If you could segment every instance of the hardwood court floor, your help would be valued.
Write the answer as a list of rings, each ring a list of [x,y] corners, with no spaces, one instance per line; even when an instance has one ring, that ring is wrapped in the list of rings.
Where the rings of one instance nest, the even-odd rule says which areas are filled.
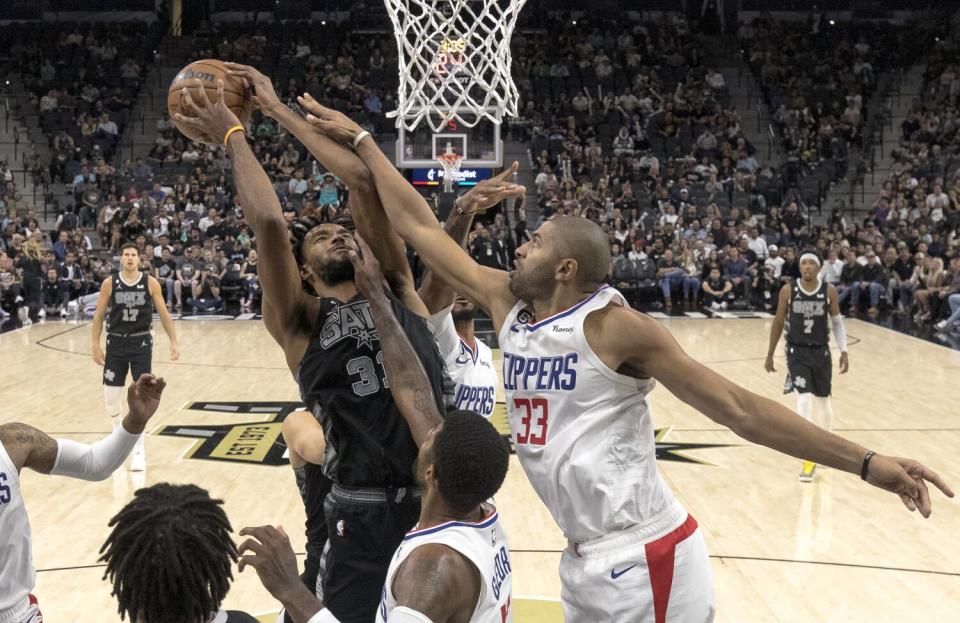
[[[702,527],[711,553],[720,621],[955,621],[960,603],[960,505],[934,493],[934,514],[929,521],[905,510],[897,498],[867,486],[854,476],[825,470],[814,485],[797,483],[800,461],[749,445],[659,388],[652,393],[653,416],[666,452],[670,443],[717,445],[675,452],[709,464],[661,459],[661,472]],[[234,528],[271,523],[287,526],[298,552],[303,552],[303,511],[289,467],[262,465],[276,457],[274,411],[286,407],[256,403],[297,401],[297,390],[278,350],[259,321],[180,322],[182,360],[168,362],[166,335],[157,330],[154,370],[168,379],[168,389],[151,431],[170,426],[183,436],[213,425],[265,422],[259,426],[205,431],[215,443],[199,449],[196,438],[152,435],[147,440],[149,469],[144,475],[120,471],[103,483],[90,483],[26,473],[23,480],[33,530],[38,596],[47,619],[58,623],[118,620],[97,560],[108,520],[139,487],[162,481],[197,483],[223,499]],[[835,430],[879,451],[913,456],[927,462],[960,489],[960,353],[859,321],[850,320],[850,373],[834,377]],[[0,422],[25,421],[56,435],[91,442],[106,433],[99,369],[89,357],[89,325],[54,322],[0,336]],[[497,498],[513,549],[514,596],[544,600],[518,600],[517,621],[559,621],[557,563],[565,542],[514,460],[506,485]],[[767,375],[762,368],[771,320],[671,320],[664,321],[685,349],[717,371],[763,395],[793,406],[793,397],[781,395],[783,358],[778,358],[778,374]],[[263,614],[277,609],[250,570],[238,576],[225,606]],[[203,455],[240,459],[239,463],[199,459]],[[206,411],[185,408],[196,402],[207,402]]]

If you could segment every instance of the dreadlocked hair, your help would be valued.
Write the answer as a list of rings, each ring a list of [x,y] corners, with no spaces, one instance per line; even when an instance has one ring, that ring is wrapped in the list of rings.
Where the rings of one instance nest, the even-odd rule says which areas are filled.
[[[212,499],[206,490],[191,484],[179,485],[162,483],[136,491],[134,499],[109,521],[112,531],[100,550],[100,561],[107,563],[103,578],[112,582],[112,595],[117,597],[119,615],[135,623],[163,623],[204,622],[219,610],[232,582],[231,568],[238,558],[237,548],[230,536],[232,528],[219,500]]]

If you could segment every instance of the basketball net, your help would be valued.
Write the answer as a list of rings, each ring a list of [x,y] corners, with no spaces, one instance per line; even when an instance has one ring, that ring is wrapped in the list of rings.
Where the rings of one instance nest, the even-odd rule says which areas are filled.
[[[443,181],[444,192],[453,192],[453,186],[457,181],[458,176],[463,157],[455,153],[448,149],[445,153],[439,154],[436,159],[441,163],[444,172]]]
[[[434,132],[439,132],[453,119],[463,126],[472,127],[485,118],[497,124],[501,123],[504,115],[516,116],[519,96],[511,75],[510,42],[519,12],[527,0],[384,0],[393,25],[398,48],[399,85],[397,110],[387,113],[387,117],[396,117],[396,125],[411,132],[426,118]]]

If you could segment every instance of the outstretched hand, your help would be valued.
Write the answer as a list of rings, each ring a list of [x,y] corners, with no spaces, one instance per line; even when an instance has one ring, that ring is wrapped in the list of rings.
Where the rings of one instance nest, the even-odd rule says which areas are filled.
[[[281,527],[262,526],[258,527],[247,527],[240,530],[239,535],[249,537],[238,547],[239,561],[238,568],[241,573],[248,566],[253,567],[267,591],[278,600],[283,601],[281,596],[293,586],[300,583],[296,557],[288,537]]]
[[[236,116],[224,103],[224,87],[222,79],[217,82],[217,97],[215,102],[210,102],[201,80],[196,79],[196,93],[192,95],[190,87],[183,88],[181,96],[181,108],[189,114],[176,113],[176,118],[179,123],[197,128],[204,135],[203,142],[212,145],[222,145],[227,132],[236,125],[240,125],[240,121]]]
[[[305,93],[301,96],[298,96],[297,101],[308,113],[306,118],[312,125],[335,141],[345,144],[352,144],[354,140],[363,130],[359,125],[341,112],[321,106],[309,93]]]
[[[515,160],[512,165],[496,176],[479,183],[460,198],[460,204],[465,213],[482,212],[497,205],[502,201],[510,197],[521,199],[526,195],[526,188],[522,185],[509,182],[518,169],[518,164]]]
[[[253,92],[251,102],[267,116],[274,116],[279,107],[283,105],[275,90],[270,78],[251,66],[230,62],[225,62],[229,75],[238,77],[243,79],[247,86],[251,88]]]
[[[355,235],[360,251],[349,250],[349,257],[354,269],[354,278],[358,291],[368,300],[378,300],[385,296],[383,290],[383,276],[379,262],[365,241],[361,236]]]
[[[128,388],[127,399],[129,414],[139,426],[144,426],[157,410],[165,387],[165,379],[156,377],[150,374],[143,374]]]
[[[950,498],[954,497],[954,492],[937,473],[913,459],[875,455],[871,460],[868,467],[867,482],[880,488],[897,494],[905,506],[911,511],[919,510],[923,517],[928,518],[932,511],[930,496],[926,483],[929,482],[936,486],[943,494]]]

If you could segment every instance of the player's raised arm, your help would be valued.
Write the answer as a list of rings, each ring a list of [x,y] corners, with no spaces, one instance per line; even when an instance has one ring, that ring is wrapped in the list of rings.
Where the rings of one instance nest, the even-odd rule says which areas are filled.
[[[308,120],[336,141],[355,145],[358,154],[370,170],[388,217],[402,238],[413,246],[431,269],[459,292],[476,301],[490,313],[498,326],[517,300],[509,293],[507,273],[480,266],[443,231],[423,197],[398,172],[368,134],[342,113],[317,105],[312,107]],[[523,187],[506,181],[515,171],[515,165],[498,176],[479,184],[472,200],[466,206],[461,198],[462,209],[469,213],[491,206],[508,197],[519,196],[526,191]]]
[[[429,314],[434,314],[454,304],[456,291],[433,271],[429,269],[424,276],[418,293]],[[466,247],[467,240],[474,218],[474,214],[464,212],[460,206],[458,200],[448,216],[444,225],[444,229],[452,240],[456,241],[462,248]]]
[[[588,318],[585,328],[591,345],[607,366],[615,370],[624,370],[638,378],[655,378],[676,396],[718,423],[726,426],[745,439],[798,458],[809,460],[859,475],[875,486],[896,493],[909,510],[919,509],[924,518],[930,516],[931,506],[926,481],[931,482],[950,498],[954,493],[936,473],[915,460],[880,455],[817,426],[776,402],[757,395],[733,383],[687,355],[668,331],[656,321],[631,309],[611,307]]]
[[[413,438],[418,447],[426,441],[431,430],[443,422],[430,383],[421,361],[394,314],[389,300],[383,290],[382,275],[377,261],[363,238],[357,238],[363,257],[351,251],[350,258],[353,265],[357,288],[368,301],[377,331],[384,358],[383,363],[387,377],[390,381],[390,391],[399,410],[408,424]]]
[[[301,277],[293,255],[286,222],[283,217],[280,204],[270,180],[247,143],[243,131],[230,131],[241,125],[238,119],[223,103],[223,83],[219,80],[217,101],[210,103],[201,85],[195,95],[187,87],[183,91],[184,108],[190,115],[177,114],[178,121],[202,130],[210,144],[225,144],[233,162],[233,178],[237,188],[237,201],[243,208],[245,218],[255,233],[261,258],[259,270],[264,297],[269,298],[286,334],[301,326],[306,306],[306,296],[302,288]]]
[[[358,231],[371,245],[380,262],[391,289],[409,308],[418,313],[425,314],[416,296],[413,276],[408,263],[403,241],[392,228],[387,220],[370,172],[362,160],[351,150],[330,138],[280,101],[269,78],[251,66],[226,62],[229,74],[242,78],[252,86],[256,95],[253,100],[264,114],[275,119],[298,139],[323,166],[344,181],[351,193],[351,212]]]
[[[91,444],[87,444],[65,439],[54,439],[42,431],[26,424],[14,423],[0,425],[0,442],[18,471],[27,468],[42,473],[95,481],[107,478],[126,458],[134,447],[147,422],[157,410],[165,384],[164,380],[145,373],[128,390],[128,412],[121,425],[104,438]]]

